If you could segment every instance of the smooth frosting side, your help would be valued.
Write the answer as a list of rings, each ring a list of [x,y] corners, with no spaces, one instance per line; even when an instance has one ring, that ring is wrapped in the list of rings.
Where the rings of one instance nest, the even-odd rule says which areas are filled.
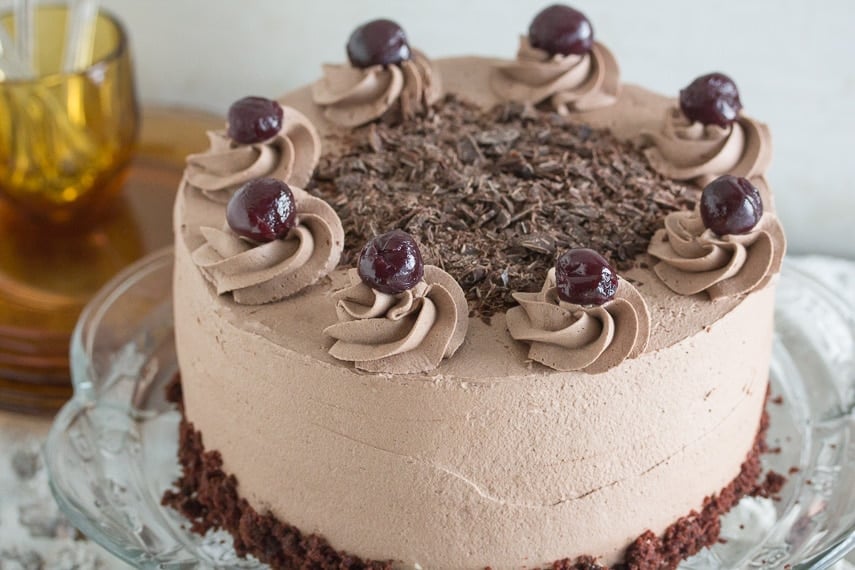
[[[450,358],[464,341],[469,322],[467,302],[463,290],[451,276],[436,266],[426,265],[423,280],[412,289],[396,295],[379,292],[364,284],[354,268],[348,272],[351,286],[335,294],[336,306],[339,322],[326,328],[324,334],[336,340],[329,352],[334,358],[354,363],[357,369],[372,372],[404,374],[434,370],[444,358]]]
[[[672,290],[683,295],[692,295],[705,291],[712,300],[744,294],[767,285],[773,276],[779,273],[786,247],[786,242],[783,230],[776,216],[768,212],[763,215],[755,228],[746,234],[719,236],[705,227],[697,209],[692,212],[673,212],[666,217],[664,229],[657,231],[650,243],[648,253],[661,261],[653,267],[658,277]]]
[[[199,229],[206,242],[193,252],[193,261],[215,288],[218,295],[231,293],[236,303],[250,305],[269,303],[293,295],[322,278],[338,265],[344,242],[344,232],[337,214],[327,203],[297,188],[292,188],[297,204],[297,225],[285,238],[261,244],[255,244],[237,235],[226,226],[222,229],[204,226]]]
[[[176,267],[176,332],[188,417],[204,434],[206,446],[221,451],[227,471],[236,475],[242,493],[251,503],[308,532],[321,532],[335,548],[376,559],[396,558],[401,568],[510,569],[591,553],[608,565],[618,560],[628,542],[648,528],[658,533],[728,483],[738,472],[757,427],[766,391],[774,295],[771,287],[753,294],[716,322],[671,347],[643,354],[599,376],[511,364],[524,362],[526,348],[509,338],[502,317],[489,326],[472,320],[468,337],[455,356],[430,373],[405,375],[359,372],[325,354],[330,344],[321,331],[339,320],[330,288],[321,284],[274,305],[274,313],[257,320],[226,297],[212,300],[209,287],[190,261],[187,249],[179,245]],[[447,364],[465,364],[473,373],[461,378]],[[690,310],[659,326],[693,317]],[[740,354],[740,358],[722,359],[721,354]]]
[[[345,127],[356,127],[380,118],[390,111],[399,109],[403,118],[422,113],[441,97],[442,89],[440,75],[426,56],[418,50],[412,50],[412,58],[395,65],[382,66],[378,65],[363,69],[347,64],[327,64],[323,66],[323,77],[311,86],[314,102],[323,108],[325,118],[335,124]]]
[[[635,358],[643,352],[647,344],[650,331],[650,315],[643,298],[631,283],[620,278],[615,298],[600,306],[584,306],[566,302],[558,298],[554,268],[549,273],[541,291],[537,293],[515,293],[514,297],[521,305],[507,311],[506,319],[509,331],[513,338],[530,344],[528,358],[561,372],[577,370],[593,374],[602,373],[620,364],[628,358]]]
[[[273,177],[298,187],[304,187],[309,181],[321,155],[321,140],[314,126],[301,112],[284,105],[282,126],[278,134],[265,142],[245,145],[236,143],[228,137],[225,130],[208,132],[210,147],[206,152],[190,155],[187,159],[186,178],[189,184],[201,190],[206,197],[221,203],[227,203],[234,192],[242,185],[257,178]]]
[[[552,55],[531,45],[527,36],[521,36],[516,61],[501,64],[496,67],[491,79],[491,86],[501,99],[535,105],[549,99],[551,106],[561,114],[607,107],[616,101],[620,91],[620,71],[615,57],[602,43],[595,42],[590,52],[584,55]]]
[[[768,169],[772,155],[771,135],[766,125],[744,115],[727,128],[690,121],[676,105],[667,111],[660,131],[654,131],[644,134],[654,145],[644,151],[653,167],[668,177],[680,180],[693,180],[703,187],[718,176],[726,174],[748,178],[762,177]]]

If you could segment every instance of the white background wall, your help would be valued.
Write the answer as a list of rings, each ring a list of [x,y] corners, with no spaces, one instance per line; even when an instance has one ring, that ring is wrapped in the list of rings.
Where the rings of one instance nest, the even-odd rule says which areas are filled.
[[[770,176],[793,252],[824,252],[855,258],[855,0],[570,0],[590,16],[597,36],[616,53],[625,79],[672,95],[696,76],[716,69],[730,74],[738,83],[747,112],[771,125],[776,153]],[[189,104],[223,113],[232,101],[248,93],[272,96],[317,78],[321,62],[344,60],[344,42],[355,24],[384,15],[400,21],[414,44],[433,56],[457,54],[488,54],[513,57],[518,33],[525,31],[532,16],[550,0],[106,0],[104,4],[128,23],[135,52],[141,95],[148,102]]]

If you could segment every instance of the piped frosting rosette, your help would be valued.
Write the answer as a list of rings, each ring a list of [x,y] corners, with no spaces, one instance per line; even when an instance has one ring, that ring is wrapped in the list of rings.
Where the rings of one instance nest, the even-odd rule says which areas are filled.
[[[297,215],[296,224],[284,239],[277,239],[264,243],[255,243],[234,233],[227,225],[222,229],[204,226],[199,229],[206,242],[192,252],[192,259],[220,296],[231,292],[236,303],[250,305],[269,303],[294,295],[328,274],[338,265],[344,242],[344,232],[338,215],[325,201],[311,196],[301,189],[291,187],[296,201]]]
[[[282,126],[274,136],[261,142],[249,144],[241,144],[230,138],[225,130],[208,132],[210,148],[202,153],[190,155],[187,160],[186,177],[190,185],[201,190],[205,196],[217,202],[227,203],[236,189],[247,182],[262,177],[273,177],[298,187],[304,187],[311,178],[313,171],[319,160],[321,152],[321,141],[315,127],[301,112],[283,105]]]
[[[362,68],[347,64],[328,64],[323,66],[323,77],[312,86],[313,99],[316,104],[324,108],[324,116],[333,123],[347,127],[356,127],[380,118],[390,112],[400,111],[403,120],[423,113],[441,97],[442,89],[439,74],[427,57],[418,50],[412,50],[412,57],[399,63],[388,65],[374,65]]]
[[[654,267],[654,271],[667,286],[678,294],[691,295],[706,291],[712,300],[744,294],[763,287],[780,269],[786,246],[783,230],[776,216],[772,213],[764,213],[755,227],[746,234],[720,236],[706,228],[698,209],[691,211],[672,212],[665,218],[665,228],[657,231],[652,239],[648,249],[650,255],[660,260]]]
[[[521,36],[517,59],[513,62],[500,64],[491,75],[491,85],[496,94],[504,100],[535,105],[548,100],[554,109],[563,115],[573,111],[584,111],[609,106],[616,101],[620,91],[620,72],[615,56],[602,44],[595,41],[589,52],[583,55],[551,55],[547,52],[532,46],[527,36]]]
[[[531,344],[528,355],[530,359],[560,371],[580,371],[593,374],[605,372],[627,359],[639,356],[646,348],[650,332],[650,316],[644,299],[631,283],[620,278],[613,298],[601,305],[581,305],[567,302],[559,298],[556,285],[555,269],[550,269],[541,291],[537,293],[513,293],[520,306],[511,308],[506,315],[508,329],[513,338]]]
[[[394,294],[380,292],[362,281],[356,269],[349,271],[350,286],[336,294],[336,306],[339,322],[326,328],[324,333],[336,340],[328,354],[339,360],[352,362],[359,370],[396,374],[425,372],[436,368],[443,359],[451,357],[463,343],[468,326],[468,305],[463,291],[455,279],[437,266],[425,265],[423,279],[409,290]]]
[[[771,136],[766,125],[741,114],[737,120],[725,127],[714,124],[704,124],[688,119],[678,106],[666,111],[661,131],[646,133],[645,137],[654,144],[644,151],[652,166],[665,176],[679,180],[692,180],[703,186],[723,173],[752,179],[762,177],[768,168],[772,157]]]

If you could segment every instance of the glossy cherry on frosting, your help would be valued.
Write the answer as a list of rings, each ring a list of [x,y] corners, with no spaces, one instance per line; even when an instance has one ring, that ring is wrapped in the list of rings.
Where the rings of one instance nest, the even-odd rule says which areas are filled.
[[[283,111],[280,105],[275,101],[261,97],[251,96],[242,98],[231,105],[228,111],[228,136],[237,143],[244,144],[253,144],[262,142],[271,138],[278,133],[282,125]]]
[[[762,200],[758,189],[746,178],[725,175],[716,179],[706,186],[702,193],[700,205],[700,213],[705,226],[720,236],[731,234],[746,234],[756,226],[763,214]]]
[[[618,277],[616,272],[606,259],[594,250],[583,248],[569,250],[560,256],[556,262],[555,269],[557,292],[560,299],[567,302],[582,305],[601,305],[614,298],[618,285]]]
[[[530,25],[529,32],[529,43],[534,47],[545,51],[552,55],[584,55],[590,51],[594,42],[593,28],[587,17],[581,12],[565,5],[556,4],[546,8],[536,15]]]
[[[237,234],[256,242],[268,242],[286,237],[289,232],[296,224],[296,203],[291,189],[281,180],[273,178],[260,178],[246,183],[233,195],[228,204],[226,214],[228,226]]]
[[[365,245],[359,256],[357,267],[358,273],[363,282],[378,291],[389,294],[401,293],[412,288],[424,277],[424,265],[419,248],[413,237],[404,231],[396,229],[374,238]]]
[[[742,106],[736,84],[728,76],[721,73],[712,73],[697,78],[685,88],[680,91],[679,101],[682,112],[692,121],[700,122],[705,125],[712,124],[727,127],[737,119]]]
[[[378,19],[366,23],[360,26],[353,31],[347,43],[347,54],[352,66],[360,68],[365,68],[377,65],[392,65],[410,59],[411,51],[404,30],[396,23],[387,19]]]

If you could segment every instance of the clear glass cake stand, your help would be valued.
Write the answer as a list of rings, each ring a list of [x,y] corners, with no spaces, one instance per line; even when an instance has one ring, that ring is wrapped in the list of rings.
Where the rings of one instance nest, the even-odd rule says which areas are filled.
[[[201,537],[189,532],[182,517],[160,505],[160,497],[179,473],[176,457],[179,414],[164,398],[164,387],[178,370],[173,339],[171,289],[172,251],[164,250],[133,265],[108,284],[85,310],[73,335],[71,359],[75,395],[57,416],[48,440],[46,454],[52,490],[61,508],[81,531],[120,558],[140,568],[177,569],[206,568],[261,568],[258,562],[235,557],[229,536],[221,532]],[[723,522],[723,542],[685,562],[680,568],[700,570],[723,569],[827,569],[855,546],[855,311],[793,262],[785,263],[778,295],[775,348],[772,369],[773,395],[783,396],[783,404],[770,404],[771,422],[770,445],[783,451],[763,457],[767,467],[785,474],[794,465],[801,469],[791,475],[779,501],[746,498]]]

